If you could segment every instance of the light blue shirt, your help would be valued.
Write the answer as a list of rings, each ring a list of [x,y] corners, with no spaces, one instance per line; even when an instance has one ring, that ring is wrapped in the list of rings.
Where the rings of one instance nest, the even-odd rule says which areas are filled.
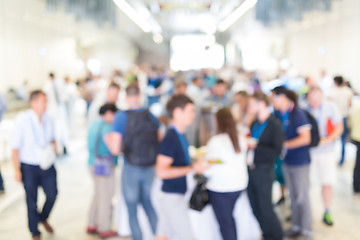
[[[89,154],[88,165],[93,166],[95,162],[95,150],[98,134],[100,127],[102,127],[100,134],[100,139],[98,147],[98,155],[100,156],[111,155],[111,154],[105,143],[103,139],[105,135],[111,132],[112,132],[112,125],[103,121],[104,120],[98,120],[93,123],[90,127],[88,133],[88,146]],[[114,165],[116,166],[118,162],[118,156],[114,157]]]
[[[42,116],[42,120],[41,124],[37,115],[31,109],[27,111],[22,113],[17,117],[15,121],[13,135],[11,143],[11,148],[19,150],[19,159],[21,163],[32,165],[39,165],[39,158],[37,154],[41,149],[51,144],[55,139],[55,134],[53,121],[45,112]]]

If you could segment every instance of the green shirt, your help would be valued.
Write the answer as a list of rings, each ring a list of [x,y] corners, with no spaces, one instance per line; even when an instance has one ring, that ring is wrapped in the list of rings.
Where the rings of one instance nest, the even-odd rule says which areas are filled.
[[[101,120],[94,122],[90,127],[88,133],[88,148],[89,154],[88,165],[93,166],[95,162],[95,149],[98,135],[99,129],[102,125],[101,133],[99,134],[101,135],[99,144],[98,149],[98,155],[103,156],[111,154],[105,143],[103,139],[104,136],[109,133],[112,132],[112,125],[102,120]],[[118,163],[118,157],[114,155],[114,165],[115,167]]]

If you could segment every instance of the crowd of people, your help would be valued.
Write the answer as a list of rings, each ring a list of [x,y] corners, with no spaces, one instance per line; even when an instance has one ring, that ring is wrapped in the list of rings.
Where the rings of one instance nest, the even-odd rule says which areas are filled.
[[[255,73],[247,73],[240,69],[229,74],[205,70],[199,72],[171,73],[162,68],[135,68],[125,75],[116,70],[109,81],[91,75],[76,85],[68,79],[64,80],[57,78],[52,72],[43,90],[34,91],[29,95],[30,109],[17,117],[11,146],[16,179],[24,184],[28,214],[29,229],[34,240],[40,239],[39,222],[49,232],[54,232],[47,220],[55,202],[57,193],[56,172],[54,165],[57,153],[67,154],[68,141],[74,128],[74,100],[80,95],[85,101],[87,110],[89,165],[94,185],[94,193],[89,214],[87,232],[105,238],[117,235],[112,229],[112,201],[116,179],[114,168],[121,164],[121,187],[127,210],[133,240],[143,240],[142,228],[138,219],[138,205],[144,209],[153,234],[159,240],[173,239],[186,240],[195,239],[187,212],[189,204],[185,194],[188,190],[187,176],[195,173],[205,176],[209,204],[212,206],[223,240],[236,240],[238,236],[233,211],[237,200],[246,190],[254,216],[258,221],[264,239],[280,239],[301,236],[306,239],[313,239],[313,220],[309,196],[310,176],[315,175],[320,183],[324,208],[323,223],[329,226],[334,224],[330,209],[333,197],[333,186],[336,181],[337,166],[345,163],[345,145],[351,118],[351,138],[357,147],[353,191],[360,194],[360,103],[352,104],[354,93],[341,76],[334,77],[334,86],[326,88],[312,80],[306,80],[299,92],[286,86],[276,86],[269,92],[262,90],[261,83]],[[281,184],[282,194],[277,204],[284,204],[288,190],[291,207],[291,228],[284,231],[274,209],[272,189],[275,178]],[[157,178],[162,180],[160,195],[156,198],[161,207],[156,210],[152,202],[153,182]],[[37,187],[42,187],[47,200],[39,214],[37,204]],[[194,155],[190,154],[188,146],[203,147]],[[341,154],[337,154],[335,143],[340,138],[342,149]]]

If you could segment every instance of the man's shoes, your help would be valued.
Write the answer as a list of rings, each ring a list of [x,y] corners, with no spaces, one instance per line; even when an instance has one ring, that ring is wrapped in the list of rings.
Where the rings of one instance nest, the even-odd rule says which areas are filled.
[[[97,227],[89,227],[91,226],[87,227],[87,233],[90,234],[97,234]]]
[[[40,235],[32,237],[32,240],[40,240],[40,238],[41,240]]]
[[[286,222],[291,222],[292,220],[292,215],[288,215],[285,219]]]
[[[118,233],[114,231],[110,231],[106,232],[101,232],[100,231],[99,236],[104,239],[105,238],[113,237],[118,235]]]
[[[54,231],[50,224],[46,221],[42,221],[44,222],[40,222],[44,227],[47,232],[50,233],[54,233]]]
[[[283,205],[285,202],[285,198],[283,197],[281,197],[275,205],[278,206]]]
[[[0,189],[0,195],[6,194],[5,193],[5,189]]]
[[[331,216],[329,212],[325,212],[323,219],[323,221],[326,225],[331,226],[333,225],[333,221]]]
[[[300,228],[299,230],[292,228],[289,229],[284,232],[284,237],[292,238],[299,237],[301,234]]]

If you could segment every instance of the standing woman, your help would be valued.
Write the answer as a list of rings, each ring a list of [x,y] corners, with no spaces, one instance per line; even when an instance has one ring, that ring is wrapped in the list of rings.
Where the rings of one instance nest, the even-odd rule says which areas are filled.
[[[252,161],[249,165],[248,173],[249,175],[248,195],[254,214],[258,221],[263,233],[263,238],[266,240],[280,240],[283,238],[281,225],[274,211],[272,201],[272,186],[274,179],[274,166],[276,157],[280,155],[284,139],[281,123],[268,111],[269,101],[266,95],[261,92],[257,92],[249,99],[248,111],[255,115],[256,119],[251,126],[251,137],[254,141],[248,142],[248,149],[254,153]]]
[[[245,158],[246,148],[246,144],[245,139],[240,137],[237,132],[235,122],[230,110],[226,108],[223,108],[216,113],[217,124],[218,130],[218,134],[212,137],[207,144],[207,152],[205,158],[212,166],[203,173],[209,178],[207,185],[209,192],[209,201],[213,208],[215,215],[220,226],[221,235],[224,240],[236,240],[237,238],[236,225],[233,216],[233,212],[235,204],[242,191],[246,189],[248,182],[248,174],[246,170],[246,162]]]

